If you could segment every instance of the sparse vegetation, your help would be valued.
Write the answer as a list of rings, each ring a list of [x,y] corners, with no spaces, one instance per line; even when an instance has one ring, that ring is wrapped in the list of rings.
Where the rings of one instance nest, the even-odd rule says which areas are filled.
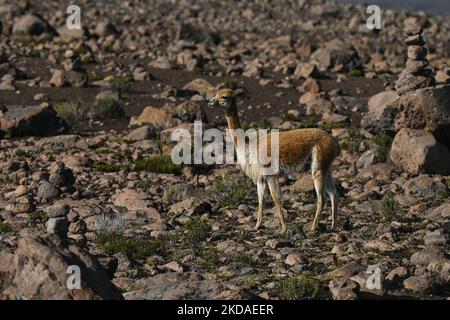
[[[201,266],[209,270],[212,269],[216,268],[221,265],[221,260],[220,262],[221,254],[216,247],[210,247],[198,252],[199,257],[198,261]]]
[[[29,214],[30,221],[33,226],[44,223],[48,220],[48,214],[42,211],[36,211]]]
[[[83,120],[86,116],[86,112],[79,102],[61,102],[53,105],[53,108],[56,112],[59,117],[65,120],[67,124],[72,125],[79,121]]]
[[[98,171],[103,172],[111,173],[112,172],[118,172],[122,170],[129,170],[130,168],[131,167],[127,164],[124,164],[108,163],[101,161],[95,161],[93,164],[93,168]]]
[[[142,262],[148,257],[158,254],[160,255],[165,253],[167,249],[167,244],[162,240],[127,238],[120,234],[114,233],[96,232],[94,241],[101,246],[102,250],[109,254],[123,253],[131,260],[135,262]]]
[[[123,116],[124,112],[119,103],[119,102],[114,99],[109,97],[105,97],[95,101],[90,108],[89,115],[91,118],[96,119],[119,118]]]
[[[397,201],[391,196],[384,196],[381,202],[381,210],[383,217],[386,221],[392,221],[395,217],[397,215],[401,212],[400,207]]]
[[[186,240],[187,240],[189,244],[193,245],[194,247],[198,245],[200,243],[204,241],[209,237],[212,230],[212,228],[210,224],[206,221],[202,219],[198,218],[197,218],[190,221],[185,225],[186,235]]]
[[[3,221],[0,221],[0,233],[5,233],[12,232],[13,230],[12,226],[8,223]]]
[[[231,78],[225,78],[223,83],[225,88],[226,88],[234,90],[238,88],[238,84],[237,81]]]
[[[154,173],[173,174],[180,174],[182,169],[181,165],[174,164],[171,159],[170,155],[157,155],[159,156],[154,156],[139,160],[135,162],[135,170],[140,171],[146,171]]]
[[[364,72],[360,69],[352,69],[351,71],[350,69],[349,76],[354,77],[360,77],[364,75]]]
[[[15,153],[17,157],[22,158],[27,158],[31,157],[31,153],[28,151],[21,149],[16,149]]]
[[[84,54],[81,58],[81,63],[86,64],[91,64],[96,62],[95,58],[92,54],[88,53],[86,54]]]
[[[356,152],[358,151],[361,144],[364,140],[364,137],[360,134],[359,129],[352,127],[348,129],[348,131],[349,137],[343,142],[341,144],[341,148],[348,151],[352,152]]]
[[[393,138],[387,135],[376,135],[374,139],[375,142],[377,147],[377,155],[379,159],[379,161],[384,162],[388,161],[391,146],[393,141]]]
[[[131,87],[134,80],[133,76],[129,75],[118,77],[117,77],[110,81],[109,84],[111,88],[112,89],[122,94],[129,91]]]
[[[214,180],[213,185],[211,190],[213,198],[218,204],[222,208],[235,208],[249,199],[253,191],[253,187],[250,180],[245,177],[240,175],[236,175],[226,174],[226,175],[218,177]]]
[[[326,292],[322,284],[319,280],[312,276],[312,274],[308,272],[303,272],[300,276],[287,278],[280,281],[278,287],[278,293],[281,299],[290,300],[312,300],[323,299],[327,298]]]

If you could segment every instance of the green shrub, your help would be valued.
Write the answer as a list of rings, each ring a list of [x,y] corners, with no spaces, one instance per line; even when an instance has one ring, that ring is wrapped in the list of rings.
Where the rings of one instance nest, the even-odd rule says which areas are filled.
[[[16,155],[16,157],[23,158],[29,158],[31,157],[31,153],[28,151],[26,151],[22,149],[16,149],[15,153]]]
[[[143,159],[135,162],[135,171],[146,171],[154,173],[171,174],[180,174],[182,169],[181,165],[174,164],[172,161],[170,156],[166,155],[157,155],[159,156],[154,156]]]
[[[81,63],[86,64],[91,64],[96,62],[95,58],[92,54],[88,53],[86,54],[84,54],[81,58]]]
[[[310,118],[300,122],[299,124],[299,128],[315,128],[319,127],[319,124],[317,120],[313,118]]]
[[[67,124],[72,125],[77,122],[82,120],[86,118],[86,114],[85,110],[81,107],[80,103],[72,102],[62,102],[53,105],[53,108],[56,112],[58,116],[59,117],[65,120]]]
[[[113,172],[118,172],[122,170],[129,170],[130,168],[130,166],[126,164],[120,164],[108,163],[100,161],[95,161],[93,165],[93,168],[98,171],[110,173]]]
[[[236,208],[241,204],[248,200],[253,193],[253,186],[250,180],[245,177],[240,175],[236,175],[226,174],[226,175],[217,177],[214,179],[211,191],[213,199],[216,201],[221,208]]]
[[[353,77],[360,77],[364,75],[362,74],[364,74],[362,70],[358,69],[352,69],[351,71],[350,69],[349,75]]]
[[[207,239],[210,236],[212,229],[211,225],[206,221],[199,218],[197,218],[190,221],[185,225],[186,235],[186,239],[191,245],[196,246]]]
[[[326,298],[326,293],[325,289],[320,281],[312,276],[310,272],[303,272],[300,276],[287,278],[280,281],[278,287],[278,293],[281,299],[288,300],[311,300],[322,299]]]
[[[392,221],[395,217],[395,216],[401,212],[400,207],[397,201],[391,196],[384,196],[381,202],[381,211],[383,216],[386,221]]]
[[[94,72],[88,74],[88,80],[91,82],[99,81],[103,79],[103,77]]]
[[[114,99],[109,97],[105,97],[97,100],[93,103],[90,109],[90,116],[94,119],[121,118],[124,114],[124,112],[119,103],[119,102]]]
[[[0,233],[8,233],[13,231],[13,230],[12,226],[8,223],[0,221]]]
[[[341,145],[342,150],[346,150],[352,152],[356,152],[358,151],[361,144],[364,140],[364,137],[360,134],[358,129],[353,127],[348,129],[348,131],[349,137],[344,140]]]
[[[31,223],[34,226],[40,223],[43,223],[47,221],[48,220],[48,216],[45,212],[41,211],[37,211],[30,213],[29,216]]]
[[[129,75],[125,76],[117,77],[110,81],[109,82],[110,87],[114,90],[119,92],[121,94],[126,92],[130,90],[131,87],[134,80],[133,76]]]
[[[379,159],[379,161],[384,162],[388,160],[391,147],[393,140],[393,138],[387,135],[378,135],[376,136],[375,136],[374,140],[377,146],[377,155]]]
[[[154,240],[131,238],[127,238],[120,234],[115,233],[97,232],[95,235],[94,241],[101,246],[102,250],[109,254],[123,253],[131,260],[135,262],[140,262],[153,255],[165,255],[167,248],[167,243],[163,240]]]
[[[210,248],[207,248],[199,252],[198,253],[200,259],[199,260],[199,264],[203,267],[209,269],[214,269],[221,265],[221,260],[220,262],[221,254],[217,248],[213,247]]]
[[[225,78],[224,81],[224,87],[230,89],[234,90],[238,88],[238,84],[237,81],[231,78]]]

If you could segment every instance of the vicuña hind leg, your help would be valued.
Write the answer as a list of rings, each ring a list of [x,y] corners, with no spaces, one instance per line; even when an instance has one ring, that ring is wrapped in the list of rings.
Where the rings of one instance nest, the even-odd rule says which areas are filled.
[[[266,182],[264,181],[258,181],[257,184],[258,202],[257,221],[256,225],[255,226],[255,230],[259,230],[262,222],[262,218],[263,208],[264,197],[266,186]]]
[[[267,183],[273,200],[275,204],[277,210],[277,214],[280,224],[280,233],[283,237],[286,233],[286,229],[287,231],[286,225],[284,219],[283,211],[282,198],[281,189],[280,189],[278,180],[275,176],[274,178],[268,179]]]
[[[336,229],[337,225],[337,213],[338,209],[337,202],[337,192],[335,187],[334,178],[333,180],[331,169],[328,169],[326,179],[326,183],[325,190],[331,201],[332,219],[332,224],[331,229],[332,231]]]
[[[313,232],[316,230],[324,204],[324,200],[323,198],[326,179],[325,172],[322,170],[317,170],[312,173],[312,174],[314,182],[314,186],[316,191],[317,199],[317,207],[315,216],[311,226],[311,231]]]

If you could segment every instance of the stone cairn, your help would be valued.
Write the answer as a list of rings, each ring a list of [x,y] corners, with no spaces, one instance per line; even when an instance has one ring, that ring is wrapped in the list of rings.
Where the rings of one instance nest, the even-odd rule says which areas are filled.
[[[66,204],[56,204],[47,208],[47,214],[49,218],[47,222],[47,233],[51,234],[55,234],[63,237],[67,237],[68,230],[69,224],[67,216],[70,211],[70,207]]]
[[[407,36],[405,42],[408,47],[406,67],[400,75],[395,87],[398,94],[401,95],[422,88],[429,87],[435,85],[435,81],[433,71],[428,67],[429,63],[426,57],[428,53],[428,50],[425,46],[425,42],[422,36],[423,28],[416,18],[412,18],[405,21],[405,32]]]

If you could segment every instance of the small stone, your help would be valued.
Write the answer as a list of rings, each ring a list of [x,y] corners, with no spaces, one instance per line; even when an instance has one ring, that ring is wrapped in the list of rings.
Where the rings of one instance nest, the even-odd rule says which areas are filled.
[[[426,43],[421,35],[415,35],[413,36],[409,36],[405,41],[406,44],[409,45],[415,45],[422,46]]]
[[[435,77],[436,82],[440,84],[449,84],[450,82],[450,72],[438,71]]]
[[[167,269],[180,273],[184,272],[184,268],[177,262],[175,260],[164,265]]]
[[[60,217],[58,218],[50,218],[47,222],[47,233],[51,234],[55,234],[66,237],[68,230],[68,222],[66,217]]]
[[[416,18],[410,18],[405,21],[405,33],[409,36],[413,36],[417,35],[422,34],[423,30],[423,28],[422,26]]]
[[[443,231],[438,229],[438,230],[427,232],[424,238],[425,245],[429,246],[430,245],[446,245],[448,241]]]
[[[38,202],[47,202],[56,199],[59,195],[59,191],[54,185],[47,181],[42,181],[38,189],[37,198]]]
[[[36,101],[40,101],[44,99],[45,98],[45,94],[43,93],[39,93],[35,95],[33,99]]]
[[[405,289],[411,290],[414,292],[418,292],[418,293],[426,291],[429,287],[429,282],[426,276],[412,276],[403,281],[403,285]]]
[[[70,206],[66,204],[62,203],[57,203],[59,204],[56,204],[47,208],[46,212],[50,219],[51,218],[66,217],[67,215],[70,211]]]
[[[86,223],[83,220],[79,220],[75,222],[70,224],[69,227],[69,232],[72,234],[83,234],[87,232],[87,227]]]
[[[68,213],[67,218],[70,223],[73,223],[78,221],[80,217],[79,218],[79,214],[72,210]]]
[[[428,53],[428,49],[425,49],[427,48],[420,46],[414,45],[408,47],[408,52],[407,54],[409,59],[416,60],[420,60],[425,59]]]
[[[414,74],[419,72],[425,69],[429,64],[429,62],[425,60],[416,60],[408,59],[406,63],[406,66],[405,71],[411,74]]]
[[[392,282],[396,282],[400,280],[405,278],[408,274],[408,270],[405,267],[401,266],[394,269],[387,275],[385,279]]]
[[[24,196],[17,198],[15,202],[5,208],[13,213],[28,213],[34,211],[35,207],[34,203],[34,199],[30,196],[24,195]]]
[[[302,255],[298,253],[291,253],[286,257],[285,262],[287,265],[292,266],[304,263],[304,259]]]
[[[299,91],[303,93],[310,92],[318,93],[321,91],[321,87],[319,83],[319,82],[314,79],[310,78],[308,78],[298,89]]]
[[[14,196],[17,198],[18,198],[27,194],[27,190],[26,186],[22,185],[19,185],[14,192]]]

